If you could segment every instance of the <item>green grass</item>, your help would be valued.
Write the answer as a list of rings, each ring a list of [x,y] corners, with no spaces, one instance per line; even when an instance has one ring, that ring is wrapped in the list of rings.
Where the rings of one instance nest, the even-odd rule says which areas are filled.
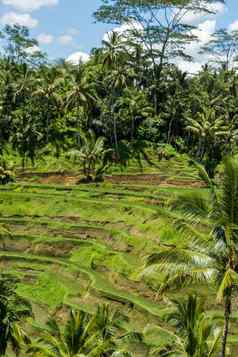
[[[169,307],[165,299],[156,300],[158,287],[164,276],[162,272],[150,271],[146,274],[142,274],[148,256],[158,250],[165,244],[174,244],[186,238],[174,228],[174,221],[182,218],[187,206],[191,203],[189,198],[192,193],[196,193],[198,197],[195,208],[199,208],[200,224],[191,230],[190,234],[203,236],[207,240],[211,225],[200,197],[207,201],[208,195],[207,189],[189,185],[199,179],[196,171],[183,159],[159,162],[157,167],[150,167],[146,165],[144,173],[161,176],[161,185],[138,179],[141,173],[133,161],[123,174],[120,182],[106,182],[99,184],[65,186],[61,184],[39,183],[40,175],[35,174],[31,179],[22,177],[16,184],[0,187],[0,223],[12,233],[9,237],[0,236],[0,268],[2,272],[8,271],[19,277],[18,292],[32,302],[37,317],[44,320],[52,312],[57,314],[63,304],[89,311],[95,311],[97,304],[106,303],[124,312],[130,319],[129,328],[144,332],[145,340],[148,346],[158,346],[160,340],[168,340],[173,337],[173,330],[163,321]],[[191,287],[190,291],[198,291],[208,298],[207,306],[209,315],[217,316],[221,324],[222,306],[215,303],[215,291],[202,286]],[[57,163],[52,161],[48,164],[42,162],[34,171],[39,174],[48,170],[53,171],[59,169],[62,162]],[[230,342],[236,346],[238,338],[238,332],[235,326],[237,321],[236,314],[232,323],[233,334]],[[175,291],[167,298],[183,297],[189,290]],[[109,173],[117,177],[123,173],[114,166]],[[147,352],[140,354],[135,345],[134,352],[135,356],[145,356]],[[77,168],[65,165],[65,168],[76,172]],[[174,179],[178,185],[170,184]],[[128,181],[127,175],[133,176]]]

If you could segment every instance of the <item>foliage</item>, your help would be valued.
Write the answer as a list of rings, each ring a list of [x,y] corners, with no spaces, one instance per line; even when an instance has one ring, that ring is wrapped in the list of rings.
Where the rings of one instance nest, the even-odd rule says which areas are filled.
[[[203,236],[199,237],[193,237],[193,232],[189,232],[191,242],[187,245],[181,244],[174,247],[162,249],[161,251],[150,256],[148,263],[156,266],[158,264],[157,268],[167,273],[166,278],[160,289],[161,294],[171,288],[176,288],[199,282],[216,285],[217,291],[217,300],[224,303],[224,331],[222,341],[221,356],[226,356],[226,347],[229,330],[232,301],[232,295],[238,284],[237,266],[238,262],[237,231],[238,216],[237,215],[238,209],[237,205],[238,189],[238,170],[237,161],[231,158],[225,160],[224,176],[222,186],[222,193],[220,196],[211,186],[211,214],[214,221],[214,225],[212,233],[212,239],[204,240]],[[197,224],[196,217],[193,210],[192,213],[185,216],[185,220],[190,224]]]
[[[238,50],[238,32],[234,30],[233,31],[229,31],[225,29],[220,29],[215,32],[212,36],[211,40],[203,47],[203,52],[207,53],[211,55],[213,59],[212,61],[221,65],[227,70],[235,64],[237,60]]]
[[[0,355],[5,356],[7,348],[9,344],[12,346],[13,352],[14,350],[17,356],[23,344],[29,343],[29,339],[20,324],[22,320],[28,317],[32,316],[31,306],[29,302],[19,296],[16,292],[16,280],[10,276],[1,276],[0,285],[0,326],[1,331],[0,346]]]
[[[118,186],[118,193],[94,185],[73,191],[76,198],[63,194],[67,209],[62,206],[61,186],[57,191],[57,199],[53,199],[53,194],[40,191],[37,196],[40,205],[30,204],[33,194],[26,186],[10,193],[1,192],[4,208],[0,218],[7,221],[6,212],[14,213],[17,224],[17,218],[27,212],[29,217],[46,213],[47,217],[60,217],[64,209],[68,216],[80,214],[85,221],[98,218],[104,223],[89,233],[75,222],[75,237],[59,237],[57,228],[53,237],[19,235],[24,243],[32,251],[39,249],[39,255],[30,256],[30,262],[56,263],[53,258],[42,256],[49,248],[57,257],[57,249],[62,250],[56,266],[66,265],[67,273],[84,274],[91,282],[81,288],[87,299],[91,287],[101,294],[126,305],[128,315],[134,304],[159,317],[164,314],[163,307],[152,302],[153,294],[149,289],[149,300],[141,297],[147,294],[147,285],[137,280],[139,274],[154,289],[160,285],[159,298],[171,289],[175,291],[198,284],[216,290],[217,300],[224,307],[224,326],[221,342],[221,356],[225,357],[232,316],[233,298],[237,291],[238,257],[237,237],[238,211],[238,165],[235,159],[225,159],[219,187],[213,179],[216,167],[225,157],[237,152],[238,127],[237,122],[238,74],[233,68],[237,61],[238,32],[221,29],[215,32],[203,50],[208,56],[206,65],[194,75],[181,71],[175,63],[182,60],[193,61],[186,51],[186,45],[196,40],[196,27],[185,23],[186,14],[211,14],[213,1],[171,0],[167,1],[104,0],[95,14],[96,20],[122,26],[125,32],[114,30],[106,35],[100,47],[92,50],[90,61],[75,66],[64,61],[49,62],[43,53],[30,51],[38,45],[31,37],[28,29],[17,25],[4,27],[1,32],[4,48],[0,58],[0,154],[3,159],[12,157],[25,168],[30,164],[36,169],[39,162],[55,159],[57,163],[65,161],[65,155],[72,160],[66,164],[84,174],[83,182],[100,182],[110,165],[112,171],[128,166],[133,173],[135,161],[142,171],[144,163],[157,168],[165,168],[165,177],[172,165],[174,176],[180,175],[184,166],[183,157],[193,157],[187,175],[191,178],[197,170],[207,189],[201,195],[201,190],[181,191],[171,196],[159,188],[159,201],[169,203],[161,207],[154,201],[156,188],[146,187],[146,195],[141,194],[140,184],[135,184],[128,194],[126,185]],[[54,316],[39,332],[40,336],[27,350],[32,354],[37,353],[43,356],[76,356],[80,354],[92,356],[130,356],[122,341],[135,339],[143,344],[142,334],[125,327],[128,321],[104,306],[93,315],[76,309],[70,312],[67,323]],[[212,319],[206,317],[201,301],[196,296],[189,296],[187,300],[173,300],[173,312],[168,318],[169,331],[163,332],[173,337],[174,343],[161,344],[154,352],[158,355],[174,354],[198,357],[212,356],[217,353],[218,333]],[[17,295],[15,284],[0,280],[1,324],[0,354],[5,355],[7,346],[11,344],[17,356],[22,345],[31,343],[21,328],[21,318],[30,315],[30,307]],[[51,283],[55,279],[48,272],[41,275],[37,284],[18,287],[17,291],[42,303],[48,300],[48,306],[55,307],[71,297],[64,285],[69,283],[67,278],[58,284]],[[2,241],[4,259],[15,260],[16,256],[25,262],[28,253],[10,252],[20,245],[19,240],[11,245],[6,238],[7,248]],[[3,185],[12,180],[12,175],[3,165],[0,169],[0,180]],[[91,245],[84,240],[91,235],[99,240],[106,235],[106,245]],[[100,268],[108,277],[113,269],[113,284],[108,284],[106,279],[100,279]],[[103,209],[97,210],[103,194],[108,196]],[[126,225],[126,232],[120,232],[117,237],[113,227],[120,230],[122,225]],[[143,260],[149,253],[148,266],[143,270]],[[126,291],[130,287],[142,296],[135,296]],[[164,225],[160,232],[155,229],[160,219]],[[138,220],[141,224],[133,231],[132,226]],[[123,211],[125,220],[120,222],[118,217]],[[122,292],[114,286],[121,283],[123,287]],[[81,247],[69,253],[76,245]],[[24,205],[19,201],[24,196]],[[115,197],[119,197],[114,207]],[[146,234],[147,239],[139,239]]]
[[[183,12],[192,6],[194,12],[198,11],[197,7],[189,2],[185,2],[177,7],[181,17],[176,19],[172,32],[169,31],[171,24],[161,23],[160,14],[173,11],[175,3],[158,4],[154,7],[150,4],[123,2],[106,3],[98,11],[96,16],[99,20],[114,21],[117,7],[121,5],[119,23],[130,14],[134,18],[141,17],[142,25],[135,28],[130,16],[130,24],[125,25],[130,35],[126,37],[116,31],[109,33],[102,43],[102,47],[94,51],[89,62],[75,66],[62,62],[51,64],[40,60],[41,54],[33,58],[26,52],[29,47],[37,44],[35,40],[30,38],[28,29],[17,26],[3,28],[2,33],[6,46],[7,56],[0,58],[1,73],[0,90],[0,124],[1,154],[8,147],[21,156],[23,168],[30,162],[34,166],[39,158],[51,153],[58,157],[67,152],[77,152],[84,139],[80,138],[80,132],[88,133],[94,132],[96,140],[103,137],[105,149],[110,149],[115,153],[108,156],[111,161],[123,164],[133,157],[137,157],[139,164],[145,152],[138,154],[138,150],[146,142],[158,144],[175,155],[175,150],[188,153],[205,165],[210,174],[214,172],[216,166],[226,154],[236,152],[237,134],[237,76],[234,71],[220,67],[205,66],[201,72],[192,77],[178,69],[171,61],[171,53],[176,52],[178,56],[182,56],[184,42],[193,40],[188,38],[189,26],[182,24]],[[159,39],[166,47],[162,50],[153,50],[153,43]],[[148,14],[153,17],[156,23],[152,28],[146,23]],[[200,12],[204,6],[209,13],[208,2],[198,5]],[[106,170],[99,165],[99,177]],[[164,35],[168,29],[168,38]],[[237,40],[233,37],[234,46]],[[138,41],[138,35],[142,42]]]
[[[94,175],[94,180],[98,181],[102,180],[104,172],[106,168],[106,156],[111,150],[104,148],[104,138],[102,137],[96,138],[95,134],[91,129],[87,132],[80,131],[79,142],[79,149],[76,149],[69,151],[68,155],[76,162],[78,159],[83,168],[83,173],[87,182],[93,181],[92,175]]]
[[[158,159],[161,160],[163,159],[168,160],[172,158],[176,157],[177,153],[175,149],[169,144],[161,144],[159,145],[158,146],[157,152],[158,154]]]
[[[221,331],[216,326],[213,320],[207,316],[204,307],[204,302],[196,297],[198,296],[189,295],[186,300],[174,300],[173,303],[174,307],[167,317],[167,321],[175,327],[179,337],[179,339],[175,348],[176,352],[171,348],[173,352],[168,351],[168,355],[175,353],[176,356],[184,355],[190,357],[211,357],[217,355],[220,335]]]
[[[114,353],[119,355],[124,355],[123,352],[117,351],[117,338],[116,333],[118,328],[120,329],[121,320],[126,319],[118,312],[111,312],[108,306],[103,305],[99,307],[94,315],[91,315],[83,311],[70,311],[68,320],[63,327],[53,318],[48,321],[46,327],[35,326],[39,331],[41,336],[37,341],[33,342],[27,352],[32,355],[37,352],[39,356],[52,356],[67,357],[80,356],[82,355],[99,357],[111,355]],[[120,337],[121,339],[126,338],[126,335]]]
[[[1,185],[5,185],[9,183],[14,182],[15,177],[12,171],[10,170],[8,170],[0,166],[0,183]]]

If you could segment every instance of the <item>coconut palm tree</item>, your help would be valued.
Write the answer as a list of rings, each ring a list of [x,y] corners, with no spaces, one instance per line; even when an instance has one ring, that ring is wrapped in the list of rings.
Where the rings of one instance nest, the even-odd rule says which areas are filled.
[[[217,351],[220,334],[220,330],[216,328],[212,318],[207,317],[204,308],[204,301],[195,295],[190,295],[184,300],[172,300],[173,308],[167,317],[167,322],[171,323],[176,329],[179,339],[177,342],[178,353],[182,352],[187,357],[211,357],[216,355]]]
[[[189,238],[189,243],[183,242],[172,247],[162,247],[160,251],[150,256],[148,260],[148,264],[153,266],[155,270],[163,271],[166,275],[166,279],[160,288],[159,295],[172,288],[186,286],[195,283],[206,283],[217,287],[217,298],[218,302],[223,302],[224,310],[224,326],[222,338],[221,357],[226,357],[227,338],[229,333],[230,320],[232,309],[232,297],[238,283],[238,245],[237,241],[238,227],[238,163],[232,158],[224,160],[224,174],[222,186],[222,193],[219,195],[212,185],[211,195],[213,204],[212,217],[214,224],[212,237],[208,238],[201,235],[191,239],[191,232]],[[191,216],[186,216],[186,220],[191,224]]]
[[[65,78],[66,96],[65,101],[67,110],[71,109],[75,109],[76,113],[77,142],[79,145],[80,127],[80,120],[82,115],[86,116],[91,107],[95,104],[97,97],[95,89],[95,86],[92,85],[91,82],[87,76],[82,65],[77,66],[69,67],[65,73]]]
[[[127,120],[130,124],[128,128],[128,136],[131,140],[135,140],[136,129],[141,123],[153,114],[153,109],[149,103],[144,93],[134,88],[126,88],[122,96],[118,100],[116,104],[120,117]],[[125,127],[127,126],[123,123]]]
[[[71,311],[68,321],[62,328],[58,322],[53,318],[48,321],[46,328],[42,329],[40,338],[35,342],[33,342],[28,351],[29,354],[35,356],[35,352],[37,356],[60,357],[92,356],[103,356],[103,354],[112,350],[114,345],[110,337],[106,336],[104,337],[101,332],[97,328],[96,316],[92,316],[82,311]]]
[[[14,116],[13,127],[15,129],[13,135],[12,133],[11,142],[14,150],[15,150],[20,154],[22,161],[22,167],[24,171],[25,165],[28,158],[30,159],[33,166],[34,166],[37,151],[41,148],[43,144],[43,140],[42,125],[39,121],[34,114],[34,109],[30,103],[22,109],[14,112]]]
[[[34,356],[55,357],[80,357],[85,356],[90,357],[96,357],[111,356],[115,351],[121,356],[130,356],[130,354],[126,354],[118,348],[121,340],[125,339],[141,341],[141,336],[137,333],[125,333],[118,336],[118,331],[123,330],[122,323],[128,319],[118,311],[111,311],[108,306],[102,305],[104,306],[99,306],[95,314],[91,315],[82,311],[71,311],[69,318],[65,325],[62,328],[59,323],[54,319],[50,319],[46,328],[41,326],[40,331],[41,336],[37,341],[32,343],[31,347],[29,348],[28,353]]]
[[[107,38],[102,41],[103,46],[102,57],[102,61],[103,65],[106,69],[110,70],[117,67],[122,60],[122,58],[120,58],[125,56],[125,42],[123,37],[120,33],[116,31],[113,31],[108,33]]]
[[[219,142],[223,139],[224,140],[229,133],[230,129],[225,120],[223,115],[217,117],[217,114],[213,108],[203,108],[203,111],[198,113],[195,118],[187,117],[186,119],[187,123],[186,130],[192,133],[198,140],[198,146],[197,157],[202,160],[207,150],[208,150],[218,142]]]
[[[38,76],[35,81],[36,83],[36,90],[32,94],[32,98],[35,98],[38,102],[38,104],[44,114],[45,122],[45,129],[46,133],[45,140],[46,146],[49,142],[50,138],[50,126],[52,122],[52,118],[58,115],[58,111],[62,110],[63,102],[62,97],[60,93],[61,85],[62,87],[63,81],[62,74],[57,67],[50,68],[45,66],[38,72]]]
[[[113,140],[115,147],[115,151],[117,159],[119,158],[118,133],[117,123],[118,119],[118,114],[116,110],[117,104],[117,100],[120,96],[123,89],[127,87],[128,83],[135,77],[133,69],[127,65],[129,58],[128,54],[126,50],[126,46],[125,37],[121,34],[117,32],[113,31],[108,34],[108,39],[103,41],[102,63],[105,71],[106,76],[105,80],[109,93],[107,102],[112,122],[113,122]]]
[[[73,158],[76,162],[78,159],[83,168],[83,172],[85,177],[88,182],[92,181],[92,173],[97,177],[97,171],[96,166],[98,163],[98,169],[103,175],[103,170],[101,169],[105,167],[105,160],[106,154],[112,150],[105,149],[105,141],[103,137],[99,137],[97,138],[95,133],[91,130],[85,132],[81,130],[80,133],[80,138],[79,149],[74,149],[68,152],[69,157]]]
[[[17,357],[19,356],[21,351],[22,345],[31,342],[22,328],[20,322],[26,318],[32,316],[32,312],[30,304],[26,300],[21,298],[16,292],[16,281],[10,277],[1,277],[0,282],[0,356],[5,356],[8,346],[12,346],[11,347]]]

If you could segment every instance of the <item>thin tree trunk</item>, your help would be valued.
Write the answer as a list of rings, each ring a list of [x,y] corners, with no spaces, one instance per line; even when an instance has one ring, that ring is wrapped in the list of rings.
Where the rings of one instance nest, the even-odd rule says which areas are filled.
[[[77,128],[77,135],[76,133],[77,137],[77,145],[79,148],[80,144],[80,138],[79,123],[80,122],[79,118],[80,106],[78,101],[77,106],[77,115],[76,113],[77,117],[77,124],[76,122]]]
[[[25,154],[22,158],[22,168],[24,172],[25,170]]]
[[[46,121],[46,143],[48,146],[49,142],[49,121],[50,123],[49,114],[49,107],[47,108]]]
[[[170,144],[171,143],[171,139],[172,129],[174,119],[172,118],[169,123],[168,131],[167,138],[167,143]]]
[[[116,117],[114,113],[113,111],[113,128],[114,136],[114,140],[116,152],[117,161],[119,157],[118,141],[117,132],[117,126]]]
[[[225,298],[224,309],[224,326],[222,338],[222,344],[220,357],[226,357],[226,352],[227,340],[229,332],[230,319],[231,311],[231,299],[232,289],[230,288]]]
[[[134,140],[134,136],[135,126],[133,114],[132,113],[131,120],[131,140]]]

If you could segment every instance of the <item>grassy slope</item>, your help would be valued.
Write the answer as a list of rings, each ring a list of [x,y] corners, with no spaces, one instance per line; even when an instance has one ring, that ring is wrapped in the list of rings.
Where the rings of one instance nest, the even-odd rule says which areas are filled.
[[[0,248],[0,267],[18,275],[21,280],[18,289],[20,294],[30,299],[34,306],[36,317],[42,320],[46,319],[48,313],[60,308],[63,303],[90,311],[94,310],[97,303],[108,303],[122,310],[132,319],[128,329],[135,328],[145,332],[146,340],[149,345],[157,345],[161,338],[168,339],[163,329],[168,327],[162,319],[168,310],[168,305],[163,301],[157,301],[156,287],[163,277],[161,273],[155,273],[145,277],[141,273],[145,265],[146,257],[158,249],[161,243],[172,244],[183,237],[173,229],[173,219],[182,215],[176,204],[171,212],[169,205],[179,194],[194,191],[206,197],[207,193],[206,189],[190,187],[189,183],[198,180],[197,173],[182,160],[159,163],[159,167],[151,169],[146,167],[147,174],[157,175],[164,178],[159,186],[138,178],[135,164],[130,166],[121,182],[108,182],[98,185],[86,185],[68,186],[43,183],[36,175],[31,182],[22,182],[6,187],[0,187],[0,221],[12,234],[7,237],[2,237]],[[208,309],[221,320],[222,309],[213,302],[214,291],[201,286],[192,288],[209,297]],[[209,231],[209,223],[204,215],[201,219],[202,225],[198,229],[204,234]],[[144,356],[146,351],[140,347],[136,351],[135,355]],[[170,295],[183,296],[186,291],[177,291]],[[232,339],[233,343],[237,332],[234,326]],[[128,181],[127,174],[133,174],[135,178]],[[184,183],[180,188],[179,182]]]

